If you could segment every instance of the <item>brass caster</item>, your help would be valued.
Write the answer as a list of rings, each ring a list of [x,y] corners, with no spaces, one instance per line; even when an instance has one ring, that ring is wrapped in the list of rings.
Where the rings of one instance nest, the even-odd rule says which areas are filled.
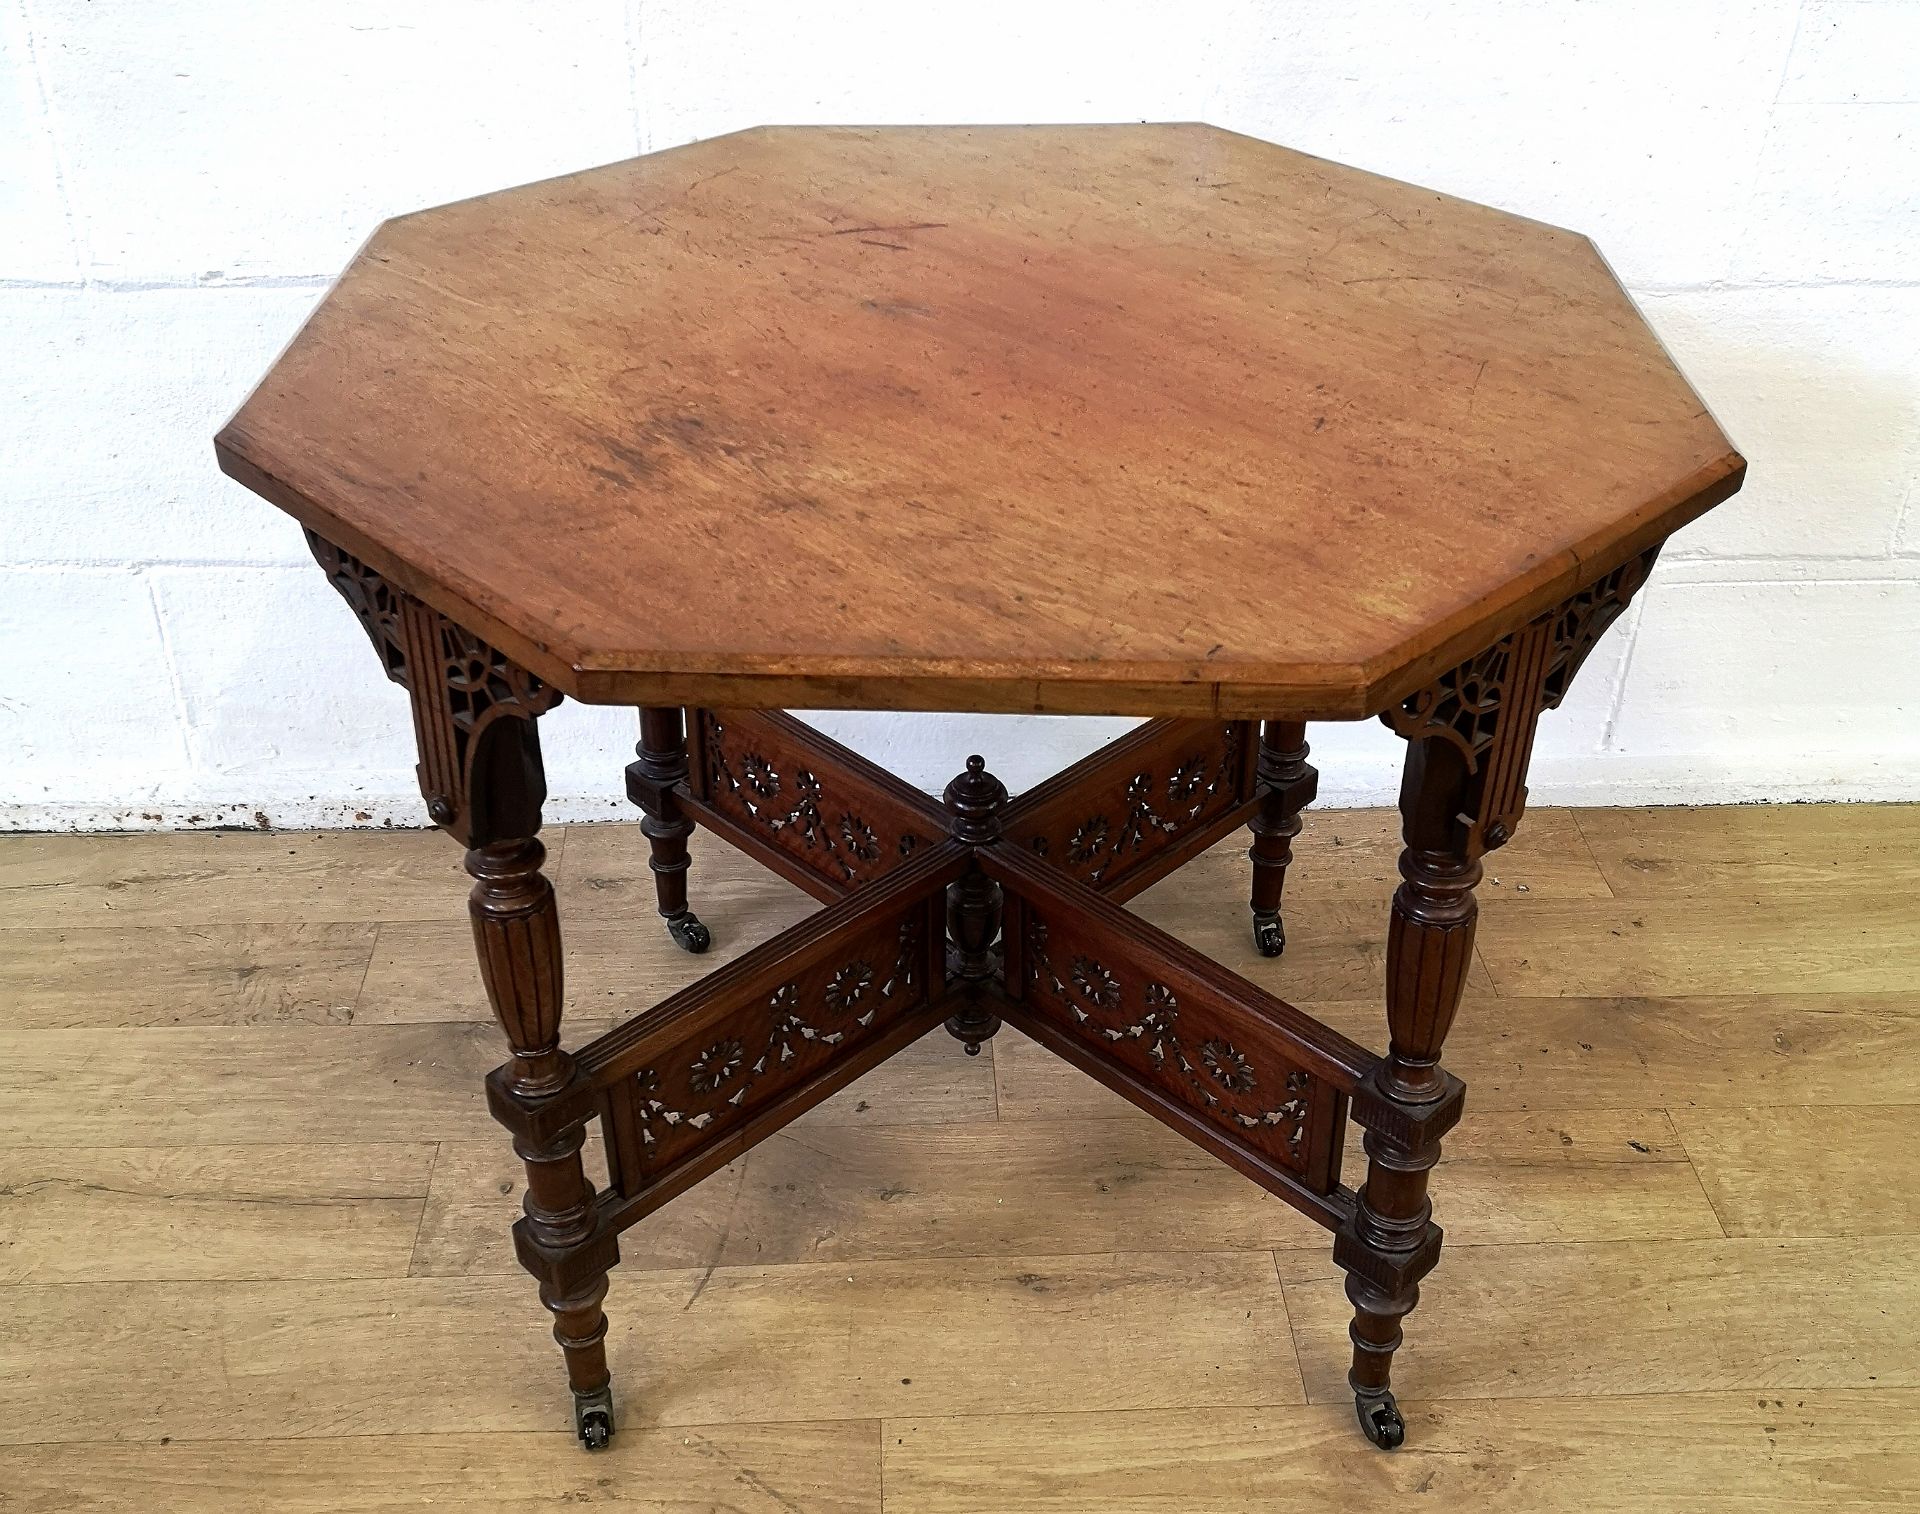
[[[1257,912],[1253,913],[1252,934],[1254,946],[1259,954],[1266,957],[1278,957],[1283,953],[1285,946],[1285,935],[1278,913]]]

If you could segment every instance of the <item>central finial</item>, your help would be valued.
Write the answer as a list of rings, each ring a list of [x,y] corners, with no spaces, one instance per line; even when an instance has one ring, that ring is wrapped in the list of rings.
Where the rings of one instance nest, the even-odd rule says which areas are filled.
[[[952,834],[960,840],[976,844],[990,844],[1000,838],[999,812],[1009,796],[1004,784],[987,771],[984,758],[976,753],[967,758],[965,772],[954,779],[946,788],[943,795],[944,804],[953,819]]]

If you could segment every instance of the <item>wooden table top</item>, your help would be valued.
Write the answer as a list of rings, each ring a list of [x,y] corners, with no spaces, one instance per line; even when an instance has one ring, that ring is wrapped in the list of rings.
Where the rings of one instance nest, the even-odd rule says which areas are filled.
[[[592,702],[1336,717],[1365,716],[1733,493],[1745,466],[1585,237],[1202,125],[1072,127],[757,129],[395,219],[378,230],[217,442],[225,470],[569,693]]]

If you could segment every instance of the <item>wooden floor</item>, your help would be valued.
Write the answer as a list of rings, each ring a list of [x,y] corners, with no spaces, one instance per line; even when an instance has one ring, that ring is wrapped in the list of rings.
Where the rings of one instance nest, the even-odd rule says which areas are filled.
[[[175,1511],[623,1508],[797,1514],[1384,1509],[1660,1512],[1914,1508],[1920,1451],[1920,807],[1536,812],[1488,871],[1478,960],[1447,1058],[1470,1092],[1434,1187],[1448,1243],[1396,1366],[1409,1443],[1389,1456],[1360,1440],[1344,1385],[1347,1309],[1325,1234],[1010,1031],[976,1061],[935,1035],[627,1234],[608,1305],[621,1432],[603,1457],[575,1448],[558,1349],[506,1242],[520,1175],[479,1091],[504,1046],[479,1004],[456,849],[437,834],[393,833],[0,837],[0,1510]],[[1134,905],[1230,965],[1374,1046],[1394,840],[1384,812],[1311,815],[1289,886],[1289,954],[1268,964],[1245,943],[1241,842],[1223,846]],[[698,963],[671,949],[652,914],[643,840],[626,824],[550,836],[570,945],[570,1041],[595,1032],[804,914],[809,902],[714,841],[697,845],[694,897],[718,944]]]

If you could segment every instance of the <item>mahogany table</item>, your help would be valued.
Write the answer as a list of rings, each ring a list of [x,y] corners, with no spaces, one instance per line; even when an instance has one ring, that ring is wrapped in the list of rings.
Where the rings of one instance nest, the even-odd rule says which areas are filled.
[[[411,701],[427,815],[465,847],[480,973],[512,1054],[486,1089],[528,1172],[516,1249],[555,1320],[586,1445],[613,1432],[603,1305],[621,1231],[941,1023],[972,1052],[1007,1021],[1329,1229],[1354,1310],[1352,1384],[1363,1431],[1383,1447],[1403,1438],[1388,1367],[1441,1243],[1426,1183],[1464,1092],[1439,1063],[1471,953],[1481,861],[1520,821],[1536,725],[1640,586],[1666,536],[1737,490],[1745,466],[1584,237],[1203,126],[755,130],[409,216],[382,225],[217,441],[222,468],[302,522],[316,558]],[[536,719],[563,697],[640,707],[639,759],[628,768],[668,930],[690,952],[710,942],[690,903],[687,837],[703,824],[823,901],[822,911],[586,1046],[562,1048],[561,930],[538,839],[544,788]],[[1378,717],[1406,739],[1403,875],[1386,928],[1386,1055],[1372,1053],[1127,912],[1122,902],[1243,824],[1252,827],[1252,949],[1282,951],[1281,894],[1301,807],[1314,795],[1304,722]],[[1145,725],[1016,799],[972,756],[939,803],[793,718],[783,707],[1138,715]],[[1345,1123],[1364,1126],[1367,1173],[1351,1188],[1339,1170]],[[604,1192],[582,1170],[582,1144],[597,1121],[608,1158]]]

